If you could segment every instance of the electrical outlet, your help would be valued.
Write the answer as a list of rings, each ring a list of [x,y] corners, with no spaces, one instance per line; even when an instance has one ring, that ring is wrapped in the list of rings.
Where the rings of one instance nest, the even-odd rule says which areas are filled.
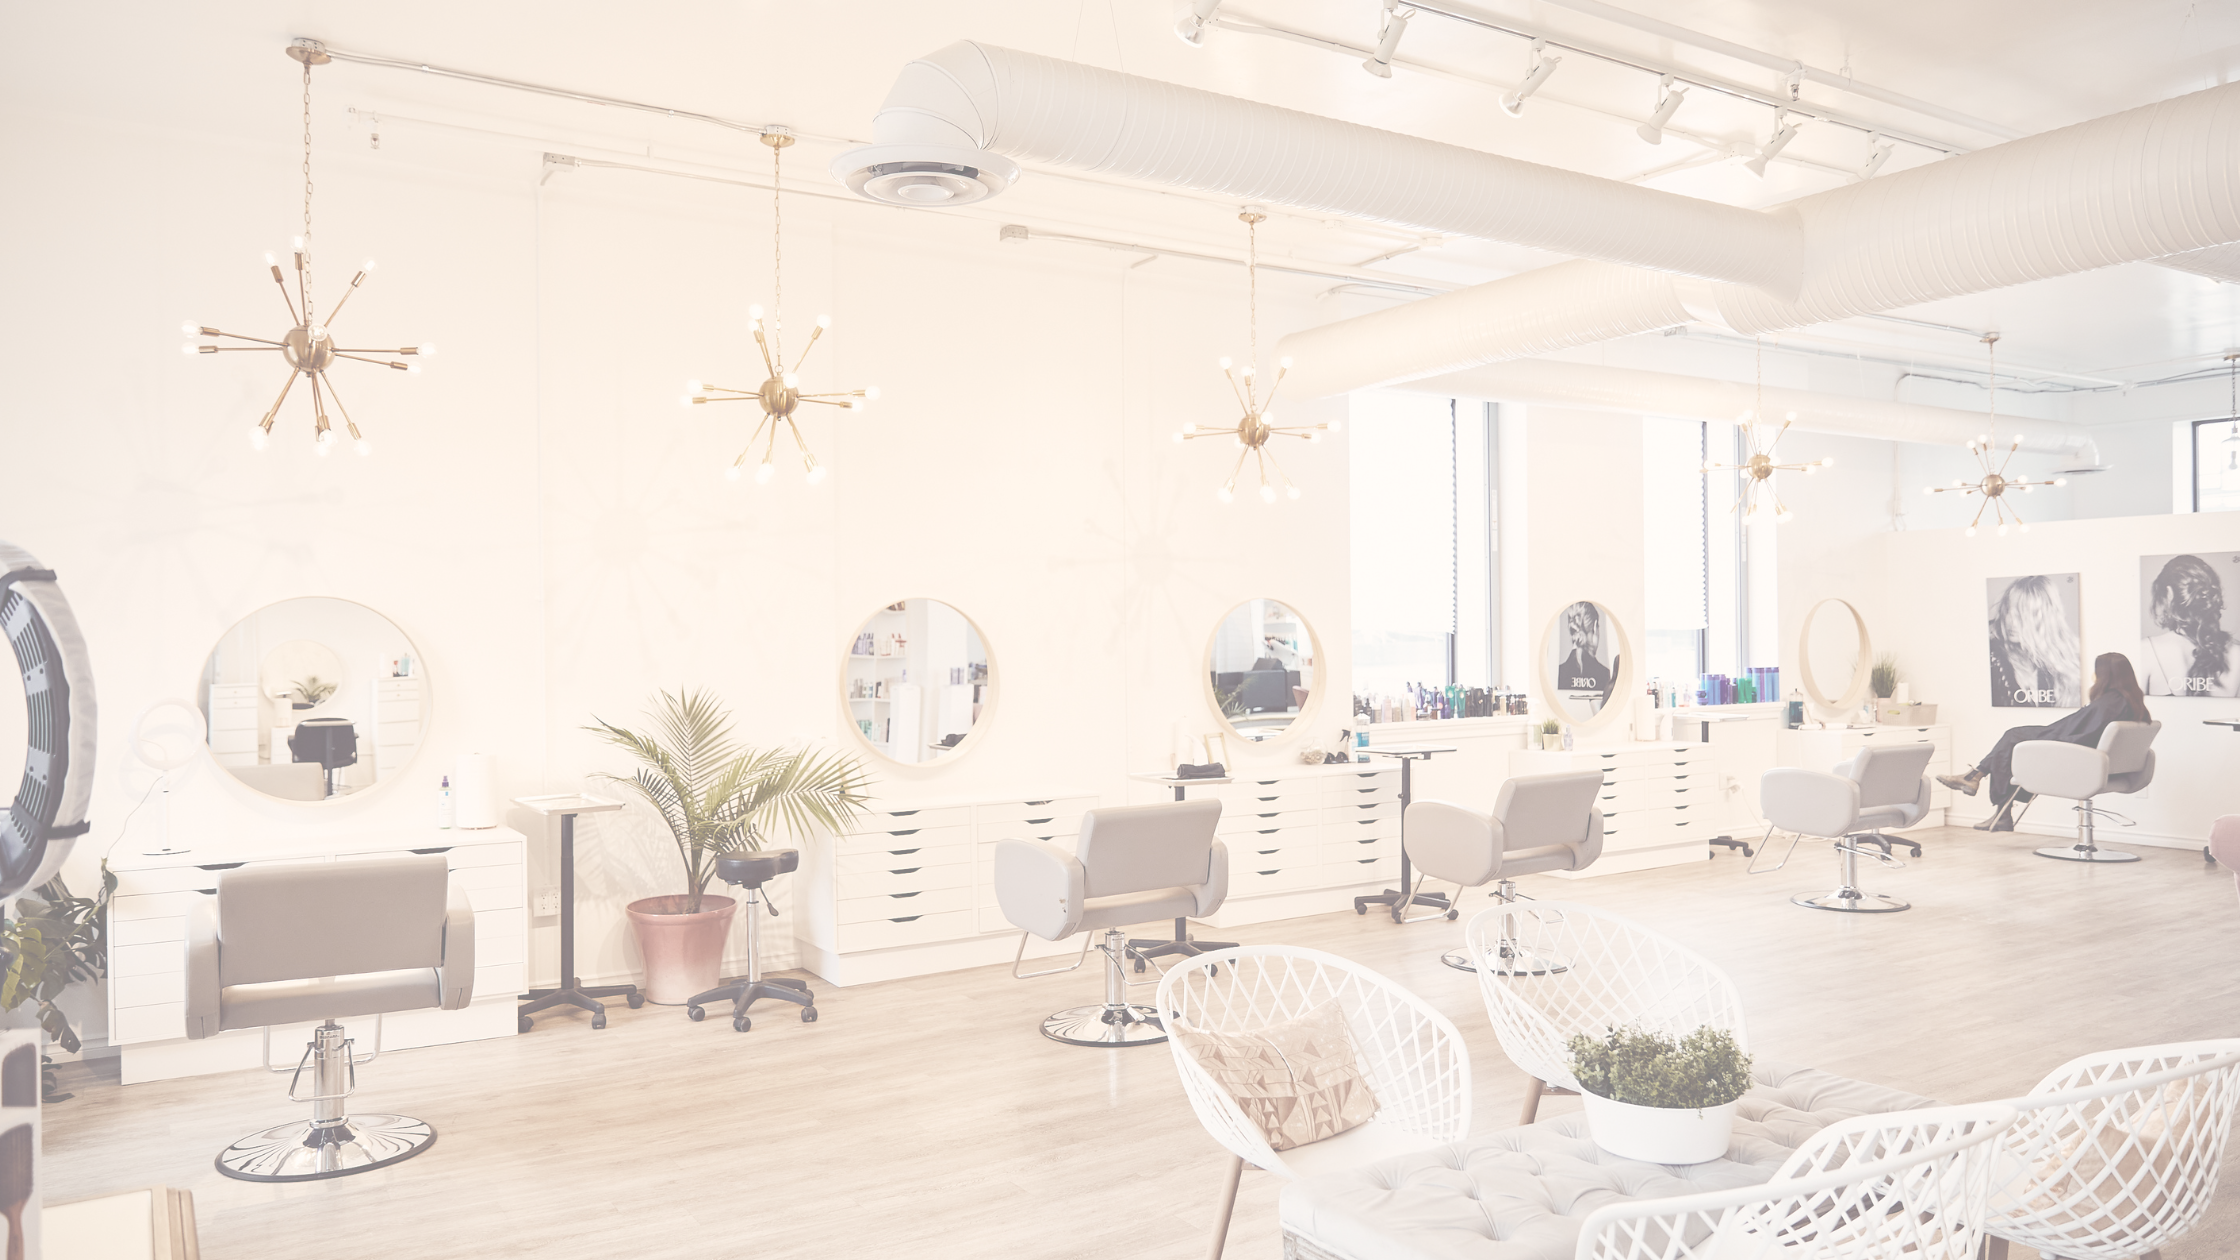
[[[557,917],[561,912],[560,891],[556,886],[537,890],[534,899],[534,915],[541,917]]]

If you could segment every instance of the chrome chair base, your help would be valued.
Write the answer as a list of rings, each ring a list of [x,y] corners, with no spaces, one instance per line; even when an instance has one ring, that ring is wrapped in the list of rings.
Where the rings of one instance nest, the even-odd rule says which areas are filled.
[[[1512,942],[1503,942],[1501,946],[1501,961],[1494,969],[1493,974],[1511,976],[1525,975],[1530,976],[1560,974],[1570,969],[1569,960],[1558,956],[1540,956],[1523,950]],[[1453,949],[1443,954],[1441,960],[1445,965],[1460,970],[1474,972],[1480,970],[1464,949]]]
[[[215,1157],[216,1170],[228,1178],[256,1182],[299,1182],[334,1178],[383,1168],[411,1158],[432,1146],[437,1136],[432,1124],[409,1116],[375,1113],[352,1114],[337,1122],[296,1121],[262,1130],[239,1139]]]
[[[2069,846],[2050,846],[2033,850],[2038,856],[2061,860],[2109,864],[2141,861],[2140,855],[2122,851],[2100,849],[2083,845]]]
[[[1041,1027],[1044,1037],[1069,1045],[1096,1047],[1114,1047],[1161,1044],[1168,1039],[1157,1013],[1152,1007],[1136,1004],[1114,1007],[1100,1004],[1062,1010],[1046,1018]]]
[[[1810,908],[1851,913],[1883,913],[1910,910],[1910,902],[1878,894],[1867,894],[1855,888],[1840,888],[1822,896],[1797,895],[1791,898],[1793,904]]]

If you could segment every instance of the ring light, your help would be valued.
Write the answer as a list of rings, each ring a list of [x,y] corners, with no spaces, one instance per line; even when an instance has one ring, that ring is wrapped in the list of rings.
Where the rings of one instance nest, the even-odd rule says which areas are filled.
[[[91,793],[95,760],[96,708],[89,659],[77,622],[51,571],[22,549],[0,541],[0,629],[12,647],[25,691],[28,751],[22,780],[0,824],[0,899],[50,879],[88,825],[85,818]]]

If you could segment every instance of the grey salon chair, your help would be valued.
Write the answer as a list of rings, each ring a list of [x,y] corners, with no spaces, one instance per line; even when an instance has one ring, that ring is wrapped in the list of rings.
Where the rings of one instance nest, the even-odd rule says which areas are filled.
[[[389,1012],[467,1007],[474,985],[474,915],[464,891],[453,885],[441,854],[392,858],[252,867],[221,873],[216,894],[198,901],[188,919],[185,1012],[188,1038],[206,1039],[232,1029],[265,1029],[265,1066],[270,1066],[271,1026],[321,1021],[289,1080],[290,1099],[311,1105],[311,1119],[267,1128],[236,1141],[216,1158],[218,1170],[228,1177],[261,1182],[309,1181],[368,1171],[417,1155],[435,1141],[434,1127],[410,1116],[346,1112],[344,1102],[355,1089],[355,1069],[380,1054],[379,1016]],[[359,1059],[337,1019],[372,1015],[377,1019],[374,1051]]]
[[[1822,895],[1797,894],[1792,903],[1810,908],[1852,913],[1884,913],[1911,909],[1909,902],[1885,895],[1864,893],[1858,886],[1858,858],[1866,855],[1893,869],[1904,865],[1880,847],[1863,847],[1874,843],[1871,817],[1861,808],[1862,782],[1848,775],[1790,767],[1778,767],[1765,771],[1761,779],[1761,814],[1769,823],[1768,839],[1774,829],[1790,831],[1795,838],[1779,863],[1761,870],[1754,860],[1748,874],[1769,874],[1784,868],[1803,836],[1831,840],[1839,860],[1840,882],[1835,891]],[[1928,755],[1923,753],[1915,773],[1926,767]]]
[[[1860,814],[1856,838],[1877,844],[1884,854],[1890,854],[1893,845],[1905,845],[1916,858],[1922,855],[1920,843],[1908,837],[1884,835],[1885,829],[1909,827],[1921,822],[1930,809],[1931,780],[1926,771],[1937,750],[1934,744],[1917,744],[1862,749],[1849,760],[1834,767],[1834,772],[1858,784]]]
[[[1134,958],[1125,929],[1128,925],[1174,918],[1201,918],[1217,911],[1225,899],[1228,883],[1227,853],[1214,834],[1222,811],[1219,800],[1194,800],[1141,806],[1097,809],[1085,813],[1073,854],[1039,841],[999,841],[993,862],[996,899],[1009,922],[1023,930],[1012,973],[1022,979],[1073,971],[1084,963],[1092,944],[1105,956],[1105,998],[1102,1003],[1059,1011],[1042,1022],[1043,1035],[1066,1044],[1103,1047],[1158,1044],[1167,1038],[1155,1009],[1129,1002],[1127,963]],[[1085,939],[1080,956],[1069,966],[1019,973],[1028,935],[1056,941],[1079,932],[1103,934]]]
[[[2050,846],[2034,850],[2040,856],[2073,861],[2117,863],[2141,860],[2136,853],[2099,849],[2095,843],[2095,817],[2105,814],[2124,826],[2136,825],[2133,820],[2097,805],[2100,795],[2135,793],[2149,786],[2154,776],[2156,760],[2152,745],[2163,724],[2159,723],[2109,723],[2095,748],[2058,741],[2026,741],[2015,746],[2010,775],[2017,786],[2037,796],[2048,795],[2076,801],[2078,841],[2072,846]]]
[[[1457,884],[1456,904],[1463,890],[1493,883],[1495,902],[1508,905],[1519,898],[1513,878],[1525,874],[1584,870],[1601,856],[1605,818],[1595,804],[1604,784],[1600,770],[1517,777],[1504,783],[1490,815],[1437,799],[1410,803],[1403,820],[1404,847],[1417,875],[1409,905],[1426,878]],[[1566,969],[1564,960],[1527,956],[1508,935],[1505,922],[1495,950],[1501,958],[1495,974],[1548,974]],[[1441,960],[1458,970],[1478,970],[1467,950],[1452,949]],[[1456,918],[1460,910],[1451,907],[1437,914],[1413,916],[1410,920],[1435,917]]]

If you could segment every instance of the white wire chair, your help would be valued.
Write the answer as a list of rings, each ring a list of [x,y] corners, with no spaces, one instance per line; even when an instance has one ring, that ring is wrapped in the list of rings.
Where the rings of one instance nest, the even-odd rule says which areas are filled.
[[[2151,1255],[2197,1225],[2214,1194],[2240,1088],[2240,1038],[2104,1051],[2074,1059],[2051,1073],[2023,1098],[2009,1100],[2021,1117],[1999,1143],[2000,1160],[1988,1218],[1992,1257],[2003,1257],[2010,1240],[2071,1260]]]
[[[1476,966],[1481,991],[1497,1040],[1510,1059],[1536,1081],[1527,1094],[1519,1124],[1534,1123],[1540,1097],[1547,1092],[1578,1092],[1569,1067],[1568,1041],[1576,1034],[1597,1037],[1614,1028],[1635,1027],[1681,1037],[1705,1025],[1730,1032],[1741,1049],[1748,1051],[1747,1030],[1739,994],[1731,979],[1714,963],[1674,940],[1630,920],[1577,903],[1538,901],[1493,907],[1474,916],[1465,930],[1465,947]],[[1503,968],[1497,964],[1503,950],[1543,960],[1546,969]]]
[[[1790,1256],[1798,1260],[1972,1260],[1978,1248],[1995,1151],[1991,1141],[2015,1122],[2015,1110],[2006,1103],[1986,1103],[1854,1117],[1829,1126],[1804,1144],[1763,1184],[1702,1194],[1618,1203],[1595,1210],[1582,1225],[1573,1260],[1755,1260]]]
[[[1291,1179],[1460,1140],[1468,1134],[1472,1112],[1469,1052],[1457,1027],[1428,1003],[1380,974],[1341,957],[1311,949],[1276,946],[1239,946],[1198,955],[1168,970],[1158,986],[1155,1006],[1170,1027],[1225,1034],[1249,1033],[1337,1001],[1379,1108],[1369,1123],[1335,1137],[1280,1152],[1197,1060],[1186,1036],[1170,1036],[1168,1041],[1184,1091],[1203,1126],[1233,1156],[1218,1210],[1210,1256],[1220,1257],[1243,1168],[1248,1164]]]

